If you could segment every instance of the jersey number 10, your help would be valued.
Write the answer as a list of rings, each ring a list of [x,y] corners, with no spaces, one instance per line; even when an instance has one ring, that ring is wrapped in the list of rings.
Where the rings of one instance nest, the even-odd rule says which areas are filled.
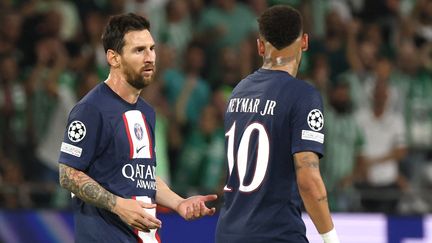
[[[237,163],[237,168],[239,180],[239,190],[242,192],[252,192],[258,189],[261,185],[267,170],[269,159],[269,138],[266,130],[262,124],[258,123],[253,123],[248,125],[241,136],[240,142],[236,152],[237,156],[236,160],[235,160],[234,147],[234,142],[236,126],[236,121],[225,135],[228,139],[227,150],[228,167],[229,171],[229,177],[227,181],[230,181],[230,179],[235,162]],[[249,146],[251,135],[254,131],[258,132],[258,138],[256,163],[253,176],[251,182],[247,185],[244,184],[244,180],[246,173],[249,156]],[[226,185],[223,191],[232,191],[232,189]]]

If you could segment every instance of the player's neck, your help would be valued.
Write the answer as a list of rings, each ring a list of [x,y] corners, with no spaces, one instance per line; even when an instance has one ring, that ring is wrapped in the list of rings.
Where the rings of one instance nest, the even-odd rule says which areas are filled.
[[[141,90],[139,90],[130,85],[126,80],[123,75],[120,75],[116,73],[111,72],[105,82],[112,90],[124,100],[129,103],[131,104],[135,104],[140,96]]]
[[[276,60],[268,60],[264,59],[264,62],[262,68],[264,69],[275,70],[284,71],[288,73],[292,76],[294,77],[297,75],[298,69],[299,64],[295,60],[289,60],[292,58],[288,57],[282,58],[282,57]]]
[[[265,47],[265,52],[263,56],[263,64],[262,69],[277,70],[288,72],[291,76],[295,77],[297,75],[299,64],[301,59],[300,42],[298,41],[293,44],[280,50],[277,49],[270,44],[271,43],[266,42]]]

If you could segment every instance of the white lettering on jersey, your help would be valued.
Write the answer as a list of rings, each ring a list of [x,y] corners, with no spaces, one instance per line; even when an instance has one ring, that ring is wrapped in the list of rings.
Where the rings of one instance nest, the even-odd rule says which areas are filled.
[[[265,103],[260,101],[262,100],[260,99],[246,98],[232,98],[229,102],[227,108],[227,112],[253,113],[258,113],[263,116],[266,115],[274,115],[274,109],[276,106],[277,102],[273,100],[266,100]],[[260,104],[265,104],[263,108],[262,105],[260,110]]]
[[[252,192],[258,189],[261,185],[265,177],[268,166],[270,149],[269,138],[266,129],[262,124],[256,123],[251,123],[243,132],[237,152],[237,163],[239,180],[240,184],[238,189],[243,192]],[[252,181],[249,185],[244,185],[244,181],[247,171],[249,156],[248,152],[251,136],[253,132],[258,132],[258,140],[256,164]],[[227,155],[229,171],[229,177],[232,176],[232,170],[234,166],[235,151],[234,144],[234,138],[236,127],[235,121],[225,136],[228,137]],[[225,185],[224,191],[230,192],[233,189]]]
[[[264,108],[259,114],[263,116],[268,114],[269,115],[274,115],[274,109],[276,105],[276,101],[271,100],[267,100]]]
[[[60,151],[71,155],[72,155],[76,157],[81,157],[82,152],[82,148],[78,147],[68,143],[62,142]]]
[[[128,136],[130,148],[130,158],[152,158],[152,147],[149,128],[144,116],[140,111],[136,110],[131,110],[124,113],[123,118],[126,127],[126,131]]]
[[[306,130],[302,130],[302,134],[301,139],[305,140],[309,140],[314,141],[321,143],[324,143],[324,134],[317,132]]]
[[[140,188],[152,190],[156,190],[155,176],[156,168],[155,166],[140,164],[136,164],[135,166],[131,164],[125,164],[122,169],[122,174],[125,178],[129,179],[134,182],[136,182],[136,188]]]

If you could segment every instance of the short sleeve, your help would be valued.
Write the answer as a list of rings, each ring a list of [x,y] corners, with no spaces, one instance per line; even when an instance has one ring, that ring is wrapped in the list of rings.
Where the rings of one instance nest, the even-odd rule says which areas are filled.
[[[100,141],[102,126],[102,121],[100,112],[96,108],[91,105],[85,104],[79,104],[73,108],[69,116],[62,144],[61,143],[59,162],[83,171],[86,170],[97,153],[97,148]]]
[[[311,87],[301,92],[292,110],[290,117],[292,132],[292,140],[291,146],[292,154],[299,152],[309,151],[317,153],[319,157],[322,157],[324,153],[324,121],[322,99],[318,91]]]

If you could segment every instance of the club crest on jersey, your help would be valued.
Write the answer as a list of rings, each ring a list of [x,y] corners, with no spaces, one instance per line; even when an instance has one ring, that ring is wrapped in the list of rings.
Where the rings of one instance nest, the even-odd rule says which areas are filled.
[[[143,138],[143,129],[141,125],[137,123],[135,123],[134,126],[134,131],[135,135],[138,140],[142,140]]]
[[[68,128],[68,137],[70,141],[74,142],[78,142],[82,140],[85,137],[86,133],[86,128],[84,124],[81,121],[77,120],[71,122]]]
[[[321,111],[317,109],[313,109],[313,110],[309,112],[307,119],[308,124],[311,129],[315,131],[320,131],[323,127],[324,123],[324,119],[323,115]]]

